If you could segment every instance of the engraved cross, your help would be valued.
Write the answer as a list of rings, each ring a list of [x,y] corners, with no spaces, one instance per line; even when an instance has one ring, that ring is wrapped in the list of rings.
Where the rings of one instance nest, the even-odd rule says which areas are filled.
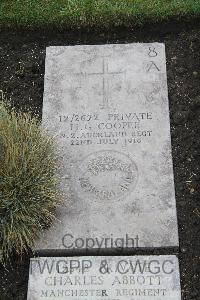
[[[82,73],[84,72],[78,73],[74,73],[77,75],[84,75],[86,78],[86,75],[91,76],[97,75],[101,75],[102,77],[102,83],[103,95],[103,99],[101,104],[99,104],[101,109],[106,109],[110,107],[109,102],[109,95],[108,97],[109,91],[109,86],[108,84],[110,75],[115,75],[124,73],[127,71],[120,71],[110,72],[108,66],[108,62],[103,57],[102,66],[102,71],[103,72]]]

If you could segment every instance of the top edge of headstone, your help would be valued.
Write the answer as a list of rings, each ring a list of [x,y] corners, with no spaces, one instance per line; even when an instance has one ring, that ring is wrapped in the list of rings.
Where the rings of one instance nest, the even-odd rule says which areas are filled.
[[[93,255],[95,256],[91,255],[83,256],[79,255],[75,256],[57,256],[59,257],[53,256],[39,256],[30,258],[30,261],[32,261],[40,259],[60,259],[58,260],[65,259],[87,259],[93,258],[92,259],[104,258],[104,257],[108,259],[111,258],[128,258],[126,257],[133,258],[149,258],[147,259],[156,258],[167,258],[176,259],[178,262],[178,258],[177,255],[173,254],[166,255],[168,254],[162,255],[163,254],[157,255],[152,255],[154,254],[148,255],[139,255],[136,254],[132,255],[100,255],[102,256]]]
[[[137,46],[154,45],[158,45],[164,47],[165,47],[165,43],[156,42],[142,43],[137,42],[135,43],[125,43],[127,44],[122,43],[112,44],[114,43],[102,44],[88,44],[70,45],[64,45],[50,46],[46,47],[46,49],[61,48],[66,48],[83,47],[89,47],[87,48],[95,47],[99,47],[97,48],[104,47],[114,47],[112,46],[118,47],[122,46],[124,47],[133,46]]]

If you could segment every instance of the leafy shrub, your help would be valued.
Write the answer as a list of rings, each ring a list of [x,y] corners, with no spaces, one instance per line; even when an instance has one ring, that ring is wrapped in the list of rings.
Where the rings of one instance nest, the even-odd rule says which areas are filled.
[[[49,136],[41,126],[39,120],[28,113],[17,112],[2,100],[0,100],[0,252],[2,261],[8,258],[14,249],[20,255],[25,251],[32,247],[39,231],[47,227],[54,216],[54,211],[61,201],[62,196],[59,190],[59,182],[60,178],[59,171],[59,157],[57,153],[56,144],[53,138]]]

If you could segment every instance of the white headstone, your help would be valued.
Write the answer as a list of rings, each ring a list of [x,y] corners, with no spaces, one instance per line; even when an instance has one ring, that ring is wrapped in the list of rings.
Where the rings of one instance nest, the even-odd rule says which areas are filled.
[[[165,53],[165,45],[160,43],[146,44],[137,44],[48,47],[46,53],[45,84],[43,110],[43,123],[58,139],[63,155],[63,179],[62,188],[65,194],[65,202],[57,213],[58,221],[42,235],[36,246],[37,249],[99,248],[102,240],[101,248],[113,248],[117,238],[123,238],[125,247],[155,247],[178,246],[177,222],[172,163]],[[90,244],[86,243],[88,239],[93,239]]]
[[[68,258],[64,257],[48,258],[47,257],[31,259],[28,290],[28,300],[58,299],[91,300],[142,300],[146,299],[151,300],[181,300],[179,269],[178,260],[175,256],[172,255],[168,256],[135,256],[121,257],[117,256],[113,257],[108,256],[88,257],[74,257]]]

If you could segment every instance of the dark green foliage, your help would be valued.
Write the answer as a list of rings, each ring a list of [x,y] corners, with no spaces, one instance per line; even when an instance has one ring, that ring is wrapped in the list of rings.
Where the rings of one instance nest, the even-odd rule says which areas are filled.
[[[20,254],[32,246],[36,237],[38,232],[42,230],[49,224],[53,217],[53,213],[56,207],[61,202],[61,195],[58,187],[59,179],[59,159],[56,153],[56,145],[54,141],[41,127],[37,118],[32,118],[29,113],[17,113],[2,101],[0,101],[0,252],[2,260],[8,258],[13,249]]]

